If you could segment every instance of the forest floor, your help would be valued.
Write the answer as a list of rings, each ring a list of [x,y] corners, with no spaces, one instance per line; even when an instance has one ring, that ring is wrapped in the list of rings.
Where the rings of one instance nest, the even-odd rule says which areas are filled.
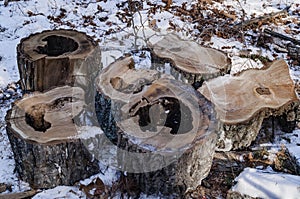
[[[16,55],[16,47],[22,38],[43,30],[64,28],[73,29],[87,33],[98,41],[102,51],[102,64],[104,68],[126,53],[136,52],[148,46],[149,42],[153,43],[169,33],[175,33],[185,39],[191,39],[205,46],[215,48],[227,53],[234,60],[232,73],[252,68],[258,67],[262,64],[281,58],[287,62],[290,68],[291,77],[299,87],[298,94],[300,93],[300,0],[189,0],[144,0],[140,1],[126,0],[92,0],[88,1],[54,0],[27,0],[25,1],[11,1],[4,7],[4,1],[0,1],[0,149],[0,193],[7,194],[30,191],[28,184],[19,180],[14,170],[15,163],[5,129],[5,114],[13,102],[23,94],[18,85],[19,77]],[[268,121],[265,121],[265,128],[262,128],[258,138],[250,147],[240,151],[216,152],[212,168],[209,175],[196,190],[191,190],[186,194],[186,198],[226,198],[227,194],[245,195],[262,198],[297,198],[300,194],[300,123],[293,132],[288,134],[284,133],[275,125],[272,130],[268,130]],[[50,190],[38,190],[34,198],[74,198],[99,197],[120,198],[127,197],[118,190],[119,184],[117,172],[107,168],[106,171],[83,181],[72,187],[60,186]],[[96,187],[92,186],[93,193],[81,188],[94,182],[98,177],[106,186]],[[158,196],[147,196],[142,194],[139,198],[161,198]],[[269,179],[267,182],[261,179]]]

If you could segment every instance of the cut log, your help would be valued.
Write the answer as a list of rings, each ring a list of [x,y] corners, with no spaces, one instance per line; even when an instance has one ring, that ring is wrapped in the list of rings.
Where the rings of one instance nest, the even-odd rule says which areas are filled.
[[[125,178],[137,186],[138,190],[148,194],[156,194],[161,193],[166,195],[173,194],[180,196],[185,191],[189,188],[196,188],[207,175],[210,169],[214,152],[217,135],[215,129],[215,122],[212,108],[209,102],[189,85],[180,82],[163,75],[162,77],[157,71],[147,70],[135,70],[133,60],[128,56],[117,61],[102,71],[99,75],[97,85],[99,93],[96,102],[96,107],[99,122],[106,135],[113,143],[119,147],[118,154],[118,162],[117,169],[122,170],[126,176]]]
[[[66,85],[82,87],[84,90],[93,86],[94,80],[100,68],[101,59],[100,52],[100,48],[96,42],[89,36],[84,33],[72,30],[50,30],[39,33],[30,35],[29,37],[22,39],[20,43],[17,47],[17,57],[22,89],[26,91],[45,91],[58,86],[62,86]]]
[[[194,83],[198,81],[205,80],[225,74],[229,72],[230,68],[230,61],[226,54],[222,52],[215,49],[209,48],[204,47],[193,41],[184,40],[173,34],[169,34],[161,40],[156,43],[151,45],[152,51],[152,56],[153,62],[170,62],[173,67],[180,71],[180,73],[186,77],[189,83]]]
[[[262,70],[256,70],[254,69],[243,72],[238,76],[229,76],[219,77],[204,83],[202,87],[198,89],[202,94],[214,104],[217,115],[222,125],[220,127],[221,136],[218,144],[218,148],[223,150],[238,149],[249,146],[256,137],[258,133],[264,118],[271,116],[278,116],[295,109],[295,108],[299,102],[299,100],[295,92],[295,86],[290,76],[288,66],[284,60],[278,60],[273,62],[269,68]]]
[[[59,185],[72,185],[76,182],[99,172],[98,162],[94,159],[80,139],[75,139],[78,133],[73,118],[80,113],[85,105],[84,100],[84,91],[78,87],[73,87],[65,86],[53,89],[45,93],[36,92],[29,95],[25,95],[21,100],[16,101],[10,112],[9,110],[6,117],[7,127],[7,132],[12,148],[16,162],[16,169],[21,179],[27,182],[34,188],[52,188]]]

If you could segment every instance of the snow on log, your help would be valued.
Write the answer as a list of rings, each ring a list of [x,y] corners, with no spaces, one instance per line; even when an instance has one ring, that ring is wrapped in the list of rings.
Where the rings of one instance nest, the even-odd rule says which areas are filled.
[[[99,166],[80,139],[73,138],[78,134],[73,118],[80,113],[85,105],[84,100],[84,90],[78,87],[73,87],[65,86],[56,88],[44,93],[35,92],[31,94],[26,95],[21,99],[15,102],[12,108],[8,113],[6,117],[7,127],[7,132],[13,151],[16,162],[16,169],[21,179],[27,182],[34,188],[52,188],[59,185],[72,185],[76,182],[99,172]]]
[[[124,171],[125,178],[137,186],[139,190],[148,194],[162,193],[167,195],[172,194],[181,194],[189,188],[195,188],[200,184],[202,179],[208,175],[211,165],[217,137],[215,129],[215,122],[212,108],[210,104],[203,96],[196,92],[192,86],[180,82],[152,70],[135,70],[135,66],[131,56],[120,59],[103,70],[99,75],[97,85],[99,93],[96,102],[96,107],[99,123],[107,136],[113,143],[119,147],[118,155],[118,165],[119,169]]]
[[[189,83],[194,83],[203,79],[205,80],[222,75],[226,74],[230,69],[230,61],[226,54],[222,52],[212,48],[208,48],[204,47],[193,41],[184,40],[173,34],[168,34],[161,40],[154,44],[151,44],[152,48],[152,55],[154,62],[169,61],[173,67],[180,71],[180,73],[186,77]]]
[[[288,66],[284,60],[278,60],[273,62],[269,68],[262,70],[248,70],[243,72],[237,76],[224,76],[216,78],[204,83],[202,87],[197,90],[215,105],[216,114],[222,125],[220,126],[221,136],[217,147],[221,150],[237,149],[249,146],[256,137],[264,119],[272,115],[277,116],[293,111],[299,102],[299,100],[295,92],[295,86],[290,76]]]

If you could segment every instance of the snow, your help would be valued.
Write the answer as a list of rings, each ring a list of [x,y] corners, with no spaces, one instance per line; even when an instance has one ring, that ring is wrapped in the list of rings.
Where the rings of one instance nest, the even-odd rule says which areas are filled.
[[[284,134],[286,135],[284,136],[290,140],[289,142],[285,139],[281,139],[279,143],[285,146],[288,150],[291,155],[295,158],[298,163],[299,166],[300,164],[300,129],[296,129],[298,130],[294,130],[293,133],[288,134]]]
[[[232,191],[236,191],[242,194],[248,195],[248,196],[261,198],[268,199],[278,199],[283,198],[295,199],[299,198],[300,194],[300,176],[298,176],[274,172],[269,166],[266,170],[262,170],[250,168],[245,168],[244,171],[234,180],[238,183],[232,188]]]
[[[86,198],[85,194],[78,189],[80,188],[68,186],[59,186],[52,189],[45,190],[40,193],[36,194],[33,198],[34,199],[42,199],[59,198],[78,199]]]
[[[92,138],[96,136],[97,135],[103,134],[103,132],[101,128],[94,126],[77,126],[76,129],[78,134],[72,138],[87,139]]]
[[[10,108],[10,104],[2,105],[0,103],[0,183],[4,183],[12,186],[12,191],[15,192],[25,191],[30,189],[27,183],[19,180],[17,176],[14,172],[15,167],[15,163],[10,145],[8,138],[6,134],[6,128],[4,117],[6,113],[6,111]]]
[[[253,59],[246,58],[242,58],[238,56],[233,56],[232,58],[231,56],[232,65],[230,73],[232,75],[236,74],[245,70],[252,69],[259,69],[265,66],[258,60],[258,61],[251,60]]]
[[[80,184],[85,185],[87,185],[91,183],[95,179],[100,178],[103,182],[105,185],[112,186],[113,183],[117,181],[119,177],[117,171],[109,167],[106,167],[102,165],[100,165],[101,169],[101,171],[100,173],[90,177],[84,180],[80,181]]]

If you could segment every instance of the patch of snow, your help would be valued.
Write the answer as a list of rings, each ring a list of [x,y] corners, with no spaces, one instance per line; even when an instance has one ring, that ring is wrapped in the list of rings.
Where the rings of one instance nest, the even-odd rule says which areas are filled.
[[[15,162],[13,154],[9,140],[7,136],[6,131],[5,116],[7,111],[10,107],[10,103],[13,101],[11,100],[6,104],[1,104],[0,113],[0,166],[0,183],[4,183],[8,185],[11,185],[13,193],[14,192],[20,192],[25,191],[30,189],[28,184],[18,179],[17,175],[14,171],[15,167]]]
[[[36,194],[33,198],[34,199],[39,199],[56,198],[64,198],[75,199],[79,199],[86,198],[86,195],[82,192],[77,187],[65,186],[59,186],[52,189],[45,190],[40,193]]]
[[[19,81],[19,76],[17,66],[16,51],[16,47],[19,42],[21,38],[25,37],[35,32],[42,31],[42,30],[51,29],[51,25],[45,16],[40,15],[29,17],[28,16],[27,12],[31,10],[33,11],[37,11],[41,13],[48,13],[49,11],[47,5],[43,5],[48,1],[41,1],[38,5],[33,1],[20,1],[15,3],[11,3],[6,7],[1,7],[0,16],[1,25],[5,30],[2,32],[0,32],[0,56],[3,58],[0,62],[0,87],[4,87],[9,83],[13,81]]]
[[[258,60],[258,61],[251,60],[253,59],[246,58],[242,58],[237,56],[232,56],[231,59],[232,65],[230,73],[232,75],[239,73],[245,70],[252,69],[259,69],[265,66]]]
[[[112,186],[114,182],[115,182],[119,179],[118,172],[115,170],[109,167],[106,167],[102,165],[100,165],[101,169],[101,173],[94,175],[88,178],[81,181],[80,180],[80,184],[85,185],[87,185],[93,182],[96,178],[100,178],[103,182],[105,185]]]
[[[233,55],[237,55],[239,52],[241,50],[246,46],[240,42],[235,40],[236,39],[224,39],[216,36],[212,36],[211,40],[210,42],[212,43],[211,46],[212,47],[216,49],[224,51],[232,54]],[[225,47],[227,48],[224,48]]]
[[[61,166],[59,164],[55,163],[54,163],[56,168],[57,168],[57,169],[60,175],[62,173]]]
[[[230,151],[232,147],[232,140],[225,137],[225,131],[221,130],[223,131],[219,132],[220,133],[220,137],[219,140],[222,140],[224,143],[224,148],[216,148],[216,151]]]
[[[87,139],[95,137],[96,135],[100,135],[104,133],[103,132],[101,128],[94,126],[79,126],[81,127],[76,127],[76,129],[78,133],[76,136],[75,136],[71,138]]]
[[[298,165],[300,165],[300,129],[296,129],[298,130],[295,130],[291,133],[287,134],[289,133],[284,134],[284,137],[288,139],[290,141],[288,141],[285,139],[280,139],[280,143],[286,146],[286,147],[291,155],[296,158]]]
[[[234,180],[238,183],[231,190],[253,197],[263,198],[268,199],[268,198],[272,199],[276,198],[281,199],[279,198],[285,199],[283,198],[295,199],[299,198],[300,194],[300,176],[298,176],[274,172],[269,166],[266,170],[261,170],[250,168],[245,168],[244,171]]]

